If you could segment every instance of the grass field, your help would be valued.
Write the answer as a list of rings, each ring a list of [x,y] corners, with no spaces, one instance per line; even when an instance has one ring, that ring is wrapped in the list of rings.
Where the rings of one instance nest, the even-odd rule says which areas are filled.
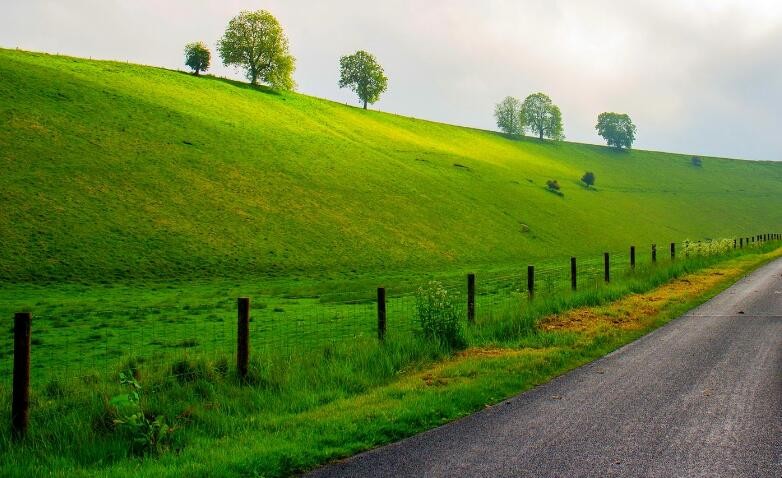
[[[508,139],[499,134],[353,108],[304,95],[252,89],[240,83],[136,65],[0,50],[0,242],[0,282],[101,284],[139,280],[179,281],[220,278],[340,279],[381,278],[409,272],[438,272],[536,261],[554,254],[574,255],[626,248],[630,244],[664,243],[688,238],[725,237],[774,230],[782,221],[782,163],[704,158],[701,169],[690,164],[690,156],[642,151],[618,152],[599,146]],[[596,172],[596,188],[588,191],[578,183],[585,170]],[[544,182],[556,178],[563,187],[563,198],[547,191]]]

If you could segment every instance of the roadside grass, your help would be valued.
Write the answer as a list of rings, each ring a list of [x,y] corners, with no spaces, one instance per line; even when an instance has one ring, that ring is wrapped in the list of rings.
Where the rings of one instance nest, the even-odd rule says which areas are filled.
[[[31,433],[22,444],[11,443],[6,429],[0,435],[0,468],[6,476],[232,476],[284,476],[425,430],[473,412],[597,358],[638,337],[717,293],[743,274],[782,254],[770,245],[721,257],[694,258],[659,268],[640,268],[604,288],[537,298],[527,307],[489,316],[468,330],[469,349],[453,352],[411,335],[392,336],[382,345],[373,340],[354,340],[323,347],[295,347],[284,353],[270,349],[254,350],[249,383],[241,386],[235,378],[230,356],[184,356],[172,361],[151,361],[129,357],[114,366],[113,374],[97,374],[79,380],[57,381],[33,391]],[[166,415],[178,428],[169,450],[158,456],[130,457],[127,437],[116,432],[107,400],[122,391],[115,377],[125,369],[133,369],[143,387],[143,406],[152,416]],[[573,317],[590,317],[579,323]],[[7,397],[8,389],[0,391],[0,396]]]

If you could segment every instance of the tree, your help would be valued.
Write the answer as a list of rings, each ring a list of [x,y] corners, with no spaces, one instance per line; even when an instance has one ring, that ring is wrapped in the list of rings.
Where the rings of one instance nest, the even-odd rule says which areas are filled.
[[[694,156],[691,158],[691,162],[693,166],[698,167],[702,167],[702,159],[698,156]]]
[[[523,135],[523,129],[521,119],[521,102],[513,97],[509,96],[496,105],[494,114],[496,119],[498,128],[505,133],[511,135]]]
[[[596,127],[598,134],[606,140],[609,146],[619,148],[630,148],[635,139],[636,127],[627,114],[623,114],[604,112],[599,115]]]
[[[342,88],[348,87],[357,94],[359,98],[363,103],[363,107],[366,111],[368,104],[373,104],[379,100],[381,94],[385,92],[387,88],[388,80],[384,73],[384,70],[373,55],[363,50],[358,50],[355,54],[343,56],[340,60],[340,74],[339,87]]]
[[[540,139],[547,138],[557,140],[564,139],[561,113],[559,109],[551,100],[548,96],[542,93],[535,93],[526,98],[521,107],[520,116],[522,129],[528,129],[537,134]]]
[[[588,187],[592,187],[595,183],[595,176],[593,172],[584,172],[586,173],[582,176],[581,181]]]
[[[259,80],[275,88],[289,90],[295,87],[292,75],[295,68],[295,59],[289,52],[288,40],[276,18],[267,11],[262,10],[254,12],[243,11],[237,16],[231,19],[223,36],[218,43],[218,50],[225,66],[236,66],[246,70],[246,76],[252,85],[257,85]]]
[[[561,188],[557,180],[548,180],[546,184],[547,184],[547,188],[553,191],[559,191]]]
[[[185,48],[185,64],[193,70],[195,76],[199,75],[201,71],[209,70],[211,58],[211,54],[206,45],[202,42],[194,42],[186,45]]]

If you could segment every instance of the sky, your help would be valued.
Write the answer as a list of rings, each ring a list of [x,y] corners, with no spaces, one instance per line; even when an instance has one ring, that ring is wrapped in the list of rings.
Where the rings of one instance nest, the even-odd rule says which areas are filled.
[[[242,79],[241,71],[222,66],[214,48],[230,18],[242,10],[267,9],[281,21],[298,65],[294,76],[300,92],[358,106],[351,92],[337,88],[339,57],[363,49],[374,53],[389,76],[389,90],[373,108],[409,116],[494,130],[493,106],[506,96],[523,97],[542,90],[561,108],[567,140],[600,144],[594,128],[597,115],[605,110],[630,114],[638,129],[636,148],[760,160],[782,160],[782,48],[782,2],[775,0],[529,0],[388,0],[381,2],[362,0],[0,0],[0,46],[104,59],[114,59],[183,70],[183,46],[200,39],[213,49],[213,74]]]

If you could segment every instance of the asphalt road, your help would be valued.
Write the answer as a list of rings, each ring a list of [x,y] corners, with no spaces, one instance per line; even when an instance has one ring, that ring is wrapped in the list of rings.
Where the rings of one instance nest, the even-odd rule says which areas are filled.
[[[777,260],[753,273],[711,301],[642,338],[593,363],[469,417],[416,436],[315,471],[312,477],[521,477],[638,476],[649,477],[782,477],[782,260]]]

